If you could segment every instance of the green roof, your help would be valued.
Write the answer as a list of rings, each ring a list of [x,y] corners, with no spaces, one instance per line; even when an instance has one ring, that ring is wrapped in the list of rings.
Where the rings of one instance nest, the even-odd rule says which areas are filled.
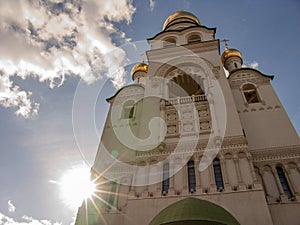
[[[173,225],[171,224],[178,225],[183,224],[187,222],[194,225],[202,224],[225,225],[240,225],[238,221],[228,212],[223,208],[219,206],[208,201],[194,198],[186,198],[175,203],[162,210],[151,222],[149,225]]]

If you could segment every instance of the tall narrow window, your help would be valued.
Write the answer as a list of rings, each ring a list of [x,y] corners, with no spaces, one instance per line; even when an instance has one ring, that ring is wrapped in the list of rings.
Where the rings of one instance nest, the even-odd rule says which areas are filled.
[[[190,161],[189,160],[187,164],[188,180],[188,184],[189,190],[190,192],[194,192],[196,189],[196,180],[195,173],[194,162],[195,161],[191,160]]]
[[[222,190],[224,187],[223,181],[221,168],[220,161],[219,159],[215,159],[213,162],[213,166],[215,179],[216,185],[218,190]]]
[[[253,84],[245,84],[242,89],[243,89],[243,93],[248,104],[255,103],[256,103],[260,101],[259,98],[256,88]]]
[[[129,119],[133,118],[134,114],[134,102],[135,104],[134,100],[129,100],[125,102],[123,106],[122,117],[122,119]]]
[[[284,172],[282,168],[283,167],[277,166],[276,168],[278,176],[280,181],[285,194],[286,194],[289,199],[292,198],[292,193],[287,180]]]
[[[116,205],[116,198],[117,192],[116,194],[117,190],[117,183],[114,182],[110,182],[110,192],[108,193],[108,197],[107,201],[109,210],[110,208],[114,208]]]
[[[162,193],[164,194],[168,193],[169,187],[169,163],[165,163],[163,166],[163,174],[162,189]]]

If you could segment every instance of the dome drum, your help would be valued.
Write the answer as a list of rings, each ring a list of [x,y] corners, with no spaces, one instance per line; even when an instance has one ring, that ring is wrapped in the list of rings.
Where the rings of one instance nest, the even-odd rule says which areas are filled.
[[[224,66],[225,61],[229,58],[234,57],[238,57],[242,60],[240,61],[243,61],[242,56],[242,54],[236,49],[226,49],[223,53],[221,59]]]
[[[142,72],[147,73],[148,71],[148,64],[147,64],[143,62],[136,64],[132,69],[131,73],[132,75],[132,79],[135,80],[134,77],[135,79],[135,73],[140,72]]]

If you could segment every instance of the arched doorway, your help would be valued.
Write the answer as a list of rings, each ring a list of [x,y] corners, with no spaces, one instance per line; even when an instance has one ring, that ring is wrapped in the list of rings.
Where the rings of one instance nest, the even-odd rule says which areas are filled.
[[[175,203],[169,206],[164,209],[151,221],[149,225],[240,225],[240,223],[227,211],[223,208],[219,206],[208,201],[194,198],[186,198]]]

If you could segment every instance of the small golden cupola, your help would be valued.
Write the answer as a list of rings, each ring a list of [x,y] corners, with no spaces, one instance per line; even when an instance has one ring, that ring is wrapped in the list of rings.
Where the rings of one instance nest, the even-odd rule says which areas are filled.
[[[141,63],[138,63],[133,67],[131,72],[132,76],[132,80],[136,83],[140,83],[140,79],[143,78],[145,78],[147,76],[148,68],[148,64],[144,63],[144,59]]]
[[[229,47],[227,43],[226,42],[229,40],[224,40],[222,41],[226,43],[225,44],[226,49],[223,53],[221,57],[222,63],[225,68],[230,72],[233,70],[241,68],[243,63],[243,60],[241,52],[236,49],[230,48]]]
[[[194,24],[196,26],[202,25],[200,23],[200,22],[197,17],[193,14],[189,12],[183,10],[179,10],[177,11],[168,17],[164,23],[162,31],[171,30],[175,30],[183,28],[183,23],[188,23],[189,25],[187,26],[191,26],[191,24]],[[181,23],[180,25],[178,24]]]

